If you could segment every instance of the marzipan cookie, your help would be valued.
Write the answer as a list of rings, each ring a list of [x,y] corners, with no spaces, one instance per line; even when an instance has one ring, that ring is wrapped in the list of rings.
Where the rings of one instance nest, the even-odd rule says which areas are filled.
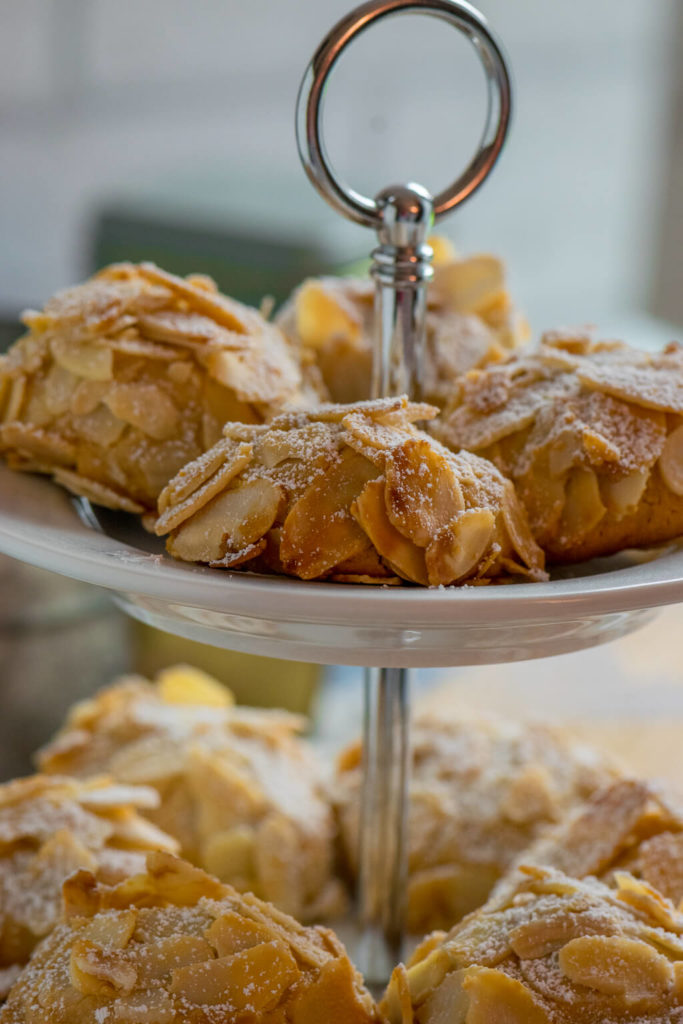
[[[656,890],[679,909],[683,911],[683,811],[674,798],[652,783],[634,779],[622,779],[596,792],[587,803],[527,850],[520,859],[520,864],[552,867],[578,878],[597,876],[612,886],[624,871]],[[517,884],[514,871],[501,881],[497,893]]]
[[[243,896],[183,861],[166,854],[150,854],[146,872],[111,888],[98,884],[90,873],[81,870],[65,884],[65,919],[35,953],[0,1013],[2,1024],[236,1024],[249,1021],[271,1024],[380,1024],[377,1009],[335,934],[322,928],[307,928],[250,894]]]
[[[491,718],[430,715],[419,715],[411,728],[412,764],[410,779],[408,829],[407,925],[410,932],[419,936],[435,928],[451,928],[459,919],[485,902],[495,882],[534,840],[617,775],[612,765],[593,749],[574,741],[559,729],[541,724],[524,724]],[[333,793],[348,865],[356,876],[360,796],[362,781],[360,743],[353,744],[341,755]]]
[[[551,869],[529,867],[511,892],[471,915],[447,935],[437,933],[423,943],[408,966],[396,967],[381,1007],[391,1024],[624,1024],[677,1024],[683,1021],[683,917],[659,892],[623,872],[614,891],[595,879],[579,881]]]
[[[468,453],[453,454],[413,425],[436,414],[434,407],[409,402],[405,396],[351,405],[323,406],[315,410],[281,414],[266,426],[225,425],[223,440],[194,462],[184,467],[160,494],[156,533],[169,536],[166,548],[174,557],[228,569],[238,566],[296,576],[306,580],[327,578],[342,582],[387,584],[405,581],[431,586],[487,581],[504,573],[545,579],[543,554],[533,540],[513,487],[491,463]]]
[[[37,758],[42,771],[82,776],[105,771],[122,783],[144,783],[157,791],[161,803],[147,812],[152,821],[179,840],[183,856],[240,889],[252,891],[305,921],[337,914],[344,908],[344,890],[333,874],[334,823],[323,787],[323,770],[312,750],[298,734],[306,723],[300,718],[283,711],[234,707],[228,690],[196,669],[177,667],[161,672],[156,685],[137,677],[124,679],[72,709],[63,728]]]
[[[553,561],[574,561],[632,547],[664,542],[683,533],[683,349],[673,343],[657,354],[636,350],[616,342],[593,342],[587,335],[546,334],[538,349],[516,354],[503,364],[467,374],[457,382],[443,418],[432,428],[441,441],[457,450],[463,447],[491,459],[514,483],[538,542]]]
[[[485,255],[457,258],[445,239],[431,239],[435,252],[434,280],[429,284],[423,398],[439,405],[448,397],[452,378],[471,369],[499,359],[528,336],[526,324],[515,310],[507,290],[503,264],[495,256]],[[278,316],[278,322],[292,342],[318,366],[331,399],[336,402],[355,402],[369,398],[372,362],[374,282],[370,279],[326,277],[306,280],[295,292]]]
[[[68,490],[108,507],[139,513],[154,508],[159,492],[180,467],[216,442],[226,420],[261,422],[278,409],[316,398],[303,393],[300,369],[281,332],[255,311],[219,293],[212,279],[197,275],[182,279],[149,264],[110,266],[82,285],[56,294],[41,312],[28,311],[22,318],[29,330],[0,360],[0,448],[13,468],[49,473]]]
[[[178,843],[139,814],[159,806],[156,790],[146,787],[118,785],[103,777],[86,781],[37,775],[0,785],[0,998],[4,997],[39,940],[54,928],[61,914],[62,882],[75,871],[85,868],[105,883],[114,883],[144,869],[146,852],[157,849],[176,852]]]

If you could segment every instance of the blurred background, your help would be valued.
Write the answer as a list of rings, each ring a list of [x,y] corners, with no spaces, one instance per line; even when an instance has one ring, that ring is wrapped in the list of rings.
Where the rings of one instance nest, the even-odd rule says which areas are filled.
[[[230,294],[255,303],[267,292],[281,300],[305,274],[353,267],[368,255],[374,237],[333,214],[310,187],[299,165],[292,124],[296,91],[307,61],[330,25],[350,8],[343,0],[193,0],[5,0],[0,37],[0,328],[3,344],[18,334],[17,314],[110,260],[150,258],[175,271],[209,271]],[[666,341],[680,333],[683,317],[680,258],[683,235],[683,6],[675,0],[578,0],[564,5],[540,0],[481,0],[480,6],[504,42],[514,71],[516,104],[510,140],[493,178],[443,229],[462,251],[493,250],[507,260],[513,293],[537,333],[546,327],[592,322],[637,344]],[[434,19],[404,17],[371,30],[343,57],[329,87],[326,116],[328,148],[340,172],[356,187],[371,194],[392,181],[413,179],[437,190],[458,174],[476,146],[486,108],[483,74],[472,48],[451,29]],[[46,737],[69,703],[126,668],[150,669],[188,653],[123,621],[104,596],[3,560],[0,564],[0,649],[7,711],[0,729],[0,775],[26,769],[29,750]],[[576,716],[582,686],[591,715],[669,718],[683,711],[674,622],[670,617],[621,647],[566,657],[554,663],[425,676],[424,686],[456,678],[455,698],[538,713]],[[237,663],[224,654],[191,652],[225,679],[243,679],[245,695],[309,708],[319,677],[303,667],[286,680],[272,665]],[[359,674],[337,670],[322,697],[323,718],[355,728],[355,702]]]

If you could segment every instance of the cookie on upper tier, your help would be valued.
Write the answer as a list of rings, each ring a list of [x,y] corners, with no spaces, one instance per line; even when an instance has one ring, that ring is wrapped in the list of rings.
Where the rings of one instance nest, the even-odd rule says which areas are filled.
[[[174,557],[228,569],[243,567],[313,579],[375,584],[408,582],[436,586],[470,582],[481,583],[502,575],[545,579],[543,555],[533,539],[512,484],[489,462],[469,453],[454,454],[413,425],[437,414],[434,407],[409,402],[404,396],[350,405],[322,406],[314,410],[281,414],[266,426],[225,425],[223,441],[180,471],[160,495],[156,534],[170,534],[166,547]]]
[[[303,387],[300,368],[281,331],[255,311],[219,293],[212,279],[196,274],[183,280],[150,264],[119,264],[108,267],[83,284],[55,295],[41,312],[27,311],[22,318],[29,330],[0,360],[0,448],[12,468],[48,473],[69,490],[104,506],[138,513],[154,509],[159,492],[180,467],[216,442],[227,419],[260,422],[282,408],[317,399]]]
[[[445,238],[430,239],[435,249],[434,278],[428,289],[427,331],[423,377],[423,399],[439,405],[448,398],[452,379],[468,370],[499,359],[528,337],[528,327],[513,306],[506,286],[504,265],[495,256],[484,254],[459,259]],[[373,307],[375,284],[370,278],[309,278],[296,290],[277,317],[277,321],[304,358],[318,367],[330,397],[335,402],[365,401],[370,395],[373,337]]]
[[[379,1024],[380,1018],[374,1003],[333,932],[320,928],[307,928],[252,895],[241,895],[185,862],[166,854],[151,854],[147,860],[147,871],[113,888],[99,885],[87,871],[76,874],[65,884],[65,920],[37,950],[0,1012],[1,1024],[244,1024],[248,1021],[271,1024]]]
[[[285,711],[236,707],[228,690],[198,670],[180,666],[160,672],[155,684],[139,677],[125,678],[72,709],[63,728],[37,756],[41,771],[87,776],[104,770],[122,783],[144,783],[159,792],[160,806],[147,812],[152,821],[178,839],[184,856],[240,889],[252,891],[305,921],[339,914],[344,906],[343,888],[333,874],[334,824],[324,789],[324,770],[300,733],[306,721]]]
[[[567,563],[632,547],[660,543],[683,534],[683,348],[673,343],[656,354],[633,349],[619,342],[595,342],[588,334],[546,333],[539,347],[517,353],[496,366],[468,373],[456,383],[442,419],[432,427],[436,437],[455,450],[466,448],[492,460],[513,482],[526,509],[535,538],[551,560]]]

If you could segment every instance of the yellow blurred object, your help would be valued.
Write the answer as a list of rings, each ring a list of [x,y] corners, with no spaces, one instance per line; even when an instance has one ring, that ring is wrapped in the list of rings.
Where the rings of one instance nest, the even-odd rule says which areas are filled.
[[[167,702],[177,704],[200,704],[212,707],[228,707],[234,705],[234,698],[231,691],[202,670],[189,665],[175,665],[161,671],[157,677],[157,681],[160,697]]]
[[[457,259],[457,251],[450,239],[440,235],[432,235],[427,240],[427,244],[433,249],[433,263],[438,266],[442,264],[451,262]]]
[[[209,646],[161,632],[136,621],[131,628],[132,664],[135,671],[150,678],[160,673],[173,681],[165,683],[164,698],[176,702],[190,702],[193,688],[197,700],[217,706],[216,679],[225,695],[221,706],[231,702],[231,696],[239,703],[263,707],[279,707],[296,713],[309,714],[323,671],[321,666],[243,654]],[[168,665],[181,667],[166,670]],[[183,679],[174,678],[179,672]],[[209,686],[211,695],[206,699]]]

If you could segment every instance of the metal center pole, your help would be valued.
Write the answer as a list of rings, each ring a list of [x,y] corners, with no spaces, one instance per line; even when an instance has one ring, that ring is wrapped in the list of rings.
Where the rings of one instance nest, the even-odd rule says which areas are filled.
[[[404,912],[407,874],[407,792],[410,763],[409,738],[410,671],[405,669],[370,668],[365,670],[365,705],[363,747],[363,782],[360,807],[358,916],[361,933],[356,955],[367,984],[378,989],[385,985],[394,967],[402,957]]]

